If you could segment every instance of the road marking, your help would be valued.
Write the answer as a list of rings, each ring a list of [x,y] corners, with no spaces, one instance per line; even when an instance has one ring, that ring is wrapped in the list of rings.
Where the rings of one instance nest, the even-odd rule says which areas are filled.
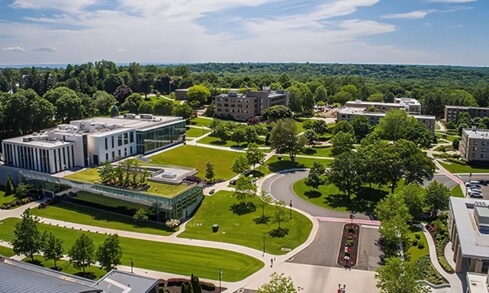
[[[334,222],[347,223],[351,223],[351,220],[347,218],[343,218],[325,217],[316,217],[319,221],[326,222]],[[376,221],[359,219],[355,219],[354,221],[353,219],[353,223],[359,224],[363,224],[375,226],[379,226],[380,225],[380,221]]]

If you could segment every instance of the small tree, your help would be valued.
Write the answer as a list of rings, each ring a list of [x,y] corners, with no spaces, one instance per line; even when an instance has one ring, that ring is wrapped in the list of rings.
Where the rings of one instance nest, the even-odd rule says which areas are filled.
[[[5,196],[7,196],[15,193],[15,188],[11,174],[9,172],[6,184]]]
[[[459,148],[460,143],[460,139],[459,138],[455,138],[452,143],[452,145],[453,149],[458,150]]]
[[[288,218],[286,213],[285,204],[283,201],[279,201],[275,203],[273,218],[273,222],[277,224],[278,224],[278,229],[281,229],[281,223],[287,221]]]
[[[54,264],[54,267],[57,268],[57,261],[61,259],[63,256],[64,251],[63,246],[63,241],[55,236],[52,232],[48,233],[46,231],[43,233],[42,240],[42,245],[41,252],[42,252],[45,259],[46,260],[53,260]]]
[[[27,195],[28,191],[28,187],[27,185],[23,183],[19,183],[17,186],[17,188],[15,190],[15,197],[19,199],[25,198]]]
[[[249,168],[248,160],[247,160],[246,156],[242,155],[241,155],[237,157],[233,163],[231,169],[234,173],[241,174],[248,170]]]
[[[202,293],[202,286],[198,277],[193,274],[191,276],[191,282],[190,282],[192,286],[193,291],[191,292],[196,293]]]
[[[271,278],[269,282],[263,285],[258,289],[257,293],[296,293],[297,291],[290,277],[286,277],[283,273],[279,275],[277,272],[273,272],[270,276],[270,278]]]
[[[85,273],[85,269],[95,262],[94,259],[94,255],[95,247],[93,242],[91,238],[90,238],[83,233],[75,242],[68,252],[68,256],[71,262],[75,268],[80,269]]]
[[[308,186],[312,187],[316,190],[321,184],[322,186],[325,182],[325,171],[326,171],[323,165],[317,162],[314,162],[313,167],[311,168],[307,178],[305,180],[305,185]]]
[[[430,207],[432,212],[436,217],[439,210],[445,210],[448,208],[448,204],[450,195],[450,191],[444,184],[437,181],[431,181],[426,190],[426,204]]]
[[[123,251],[119,241],[119,238],[117,234],[115,234],[107,237],[104,242],[99,245],[97,249],[97,260],[99,263],[101,268],[109,272],[113,268],[120,264],[121,264],[121,260]]]
[[[146,221],[148,220],[148,216],[146,211],[143,209],[138,209],[133,216],[133,218],[135,221],[137,225],[141,225]]]
[[[426,293],[431,291],[423,284],[416,281],[419,277],[419,268],[412,263],[404,261],[397,257],[387,258],[386,264],[378,269],[375,277],[377,280],[377,286],[381,293]]]
[[[259,204],[262,210],[262,214],[259,220],[260,223],[266,222],[267,221],[267,217],[265,215],[265,210],[266,206],[270,205],[273,201],[272,197],[264,190],[262,189],[258,197],[260,199],[260,203]]]
[[[255,197],[257,188],[255,184],[253,184],[252,179],[243,175],[242,175],[237,179],[235,187],[235,194],[237,199],[242,202],[245,203],[247,197]]]
[[[206,179],[211,180],[215,177],[214,166],[214,164],[210,161],[209,160],[206,164],[206,171],[205,175]]]
[[[23,212],[21,221],[16,224],[14,232],[14,238],[11,244],[13,248],[14,253],[18,255],[23,254],[31,258],[32,261],[34,261],[34,255],[40,251],[42,247],[42,238],[40,233],[38,229],[38,223],[39,221],[37,217],[30,214],[30,210],[28,209]]]
[[[259,149],[256,143],[252,143],[248,145],[248,148],[246,152],[247,163],[253,166],[253,170],[257,164],[262,164],[265,157],[265,153]]]

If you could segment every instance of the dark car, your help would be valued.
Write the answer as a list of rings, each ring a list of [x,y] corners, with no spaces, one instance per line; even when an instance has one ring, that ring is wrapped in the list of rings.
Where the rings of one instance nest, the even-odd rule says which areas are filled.
[[[215,189],[211,189],[209,192],[209,194],[214,194],[215,193]]]
[[[236,183],[236,179],[234,179],[230,181],[230,185],[235,185]]]

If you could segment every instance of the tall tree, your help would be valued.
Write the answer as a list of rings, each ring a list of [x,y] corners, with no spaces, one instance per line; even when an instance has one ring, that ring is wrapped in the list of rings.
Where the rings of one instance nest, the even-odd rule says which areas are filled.
[[[326,171],[326,182],[333,184],[342,192],[345,192],[349,198],[361,187],[363,175],[360,171],[362,170],[360,166],[361,162],[358,152],[349,151],[341,154],[336,157],[331,166],[329,170]]]
[[[21,221],[16,224],[14,232],[14,238],[11,244],[13,248],[14,253],[18,255],[23,254],[31,258],[32,261],[34,261],[34,255],[40,251],[42,247],[42,238],[40,233],[38,229],[38,225],[39,219],[35,216],[31,215],[29,208],[23,212]]]
[[[290,119],[284,120],[279,120],[274,127],[271,132],[270,139],[271,146],[279,153],[288,153],[292,162],[297,154],[304,146],[304,141],[301,141],[297,135],[298,133],[294,120]]]
[[[267,109],[263,112],[262,119],[270,122],[275,121],[282,119],[292,118],[292,113],[291,109],[285,106],[281,105],[276,105]]]
[[[351,124],[353,128],[355,137],[357,141],[358,142],[359,142],[369,134],[371,129],[368,119],[366,116],[355,116],[351,123]]]
[[[317,162],[314,162],[312,167],[309,172],[308,177],[306,177],[305,182],[304,182],[306,186],[309,186],[315,189],[317,189],[321,184],[322,186],[325,182],[325,175],[326,171],[325,167],[321,164]]]
[[[376,127],[375,130],[381,138],[386,139],[393,141],[396,141],[403,138],[406,138],[410,124],[410,120],[407,112],[403,110],[399,110],[398,109],[387,111],[384,117],[380,119],[379,123]]]
[[[258,147],[256,143],[252,143],[250,144],[249,144],[247,149],[246,152],[246,156],[248,164],[252,165],[253,169],[255,169],[255,165],[260,164],[262,164],[265,157],[265,153],[261,150]]]
[[[171,116],[173,113],[173,102],[169,100],[162,98],[161,98],[155,102],[153,112],[157,115]]]
[[[74,243],[70,249],[68,253],[68,258],[69,256],[70,262],[78,269],[82,269],[85,273],[86,268],[95,262],[94,256],[95,248],[93,240],[83,233]]]
[[[201,105],[207,102],[211,95],[209,89],[205,86],[201,84],[199,85],[195,85],[189,88],[186,95],[187,97],[188,102],[196,102],[200,105]]]
[[[348,133],[352,133],[350,134],[354,135],[354,130],[352,125],[347,121],[345,120],[341,120],[343,121],[338,122],[334,128],[333,129],[333,134],[335,135],[340,132]]]
[[[42,244],[41,251],[43,255],[46,260],[53,260],[54,264],[54,267],[57,268],[57,261],[61,259],[63,256],[64,251],[63,246],[63,241],[55,236],[52,232],[48,233],[46,230],[43,234],[42,239]]]
[[[9,172],[7,179],[6,185],[5,196],[7,196],[15,193],[15,188],[11,174]]]
[[[409,213],[413,219],[419,219],[423,216],[425,205],[426,207],[425,200],[425,193],[422,187],[417,184],[412,183],[405,185],[403,189],[402,189],[399,194],[404,201],[407,207],[408,207]]]
[[[404,261],[397,257],[394,257],[387,259],[386,264],[377,269],[377,273],[374,277],[378,280],[377,285],[381,293],[426,293],[430,292],[429,288],[422,283],[418,282],[420,272],[418,267],[413,263]]]
[[[234,161],[232,166],[231,169],[234,173],[241,174],[245,172],[249,169],[249,164],[247,159],[245,155],[241,155],[237,157],[236,157],[235,161]]]
[[[353,148],[353,144],[355,143],[355,139],[353,135],[351,133],[339,132],[335,134],[336,135],[332,138],[331,142],[333,146],[332,149],[332,154],[333,156],[337,156],[343,153],[351,151]]]
[[[240,175],[236,182],[235,188],[235,192],[236,198],[240,201],[244,203],[248,197],[252,198],[252,197],[256,196],[257,186],[253,183],[252,178],[244,176],[245,175]]]
[[[205,175],[206,179],[211,180],[215,177],[214,164],[210,161],[209,160],[206,164],[206,170]]]
[[[118,265],[121,264],[121,260],[123,252],[122,246],[120,244],[119,238],[117,234],[112,234],[114,235],[110,235],[98,246],[96,254],[98,263],[99,263],[101,268],[109,271]]]
[[[442,183],[437,181],[431,181],[426,190],[426,203],[430,208],[432,212],[436,218],[438,211],[447,209],[449,201],[450,193],[449,189]]]
[[[234,128],[231,135],[231,140],[236,142],[238,145],[238,146],[243,142],[245,141],[246,137],[246,135],[245,126],[240,125],[235,127]]]

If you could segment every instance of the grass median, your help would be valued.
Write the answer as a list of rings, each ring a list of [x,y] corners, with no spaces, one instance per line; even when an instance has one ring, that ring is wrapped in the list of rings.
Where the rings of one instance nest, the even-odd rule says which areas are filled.
[[[264,246],[267,253],[276,254],[278,255],[287,253],[289,249],[293,249],[306,241],[312,228],[312,223],[308,218],[299,213],[292,211],[292,219],[289,219],[290,212],[286,206],[286,218],[280,227],[288,229],[288,234],[284,237],[272,237],[269,232],[278,227],[278,224],[274,223],[272,218],[275,207],[269,205],[265,207],[265,215],[270,217],[269,222],[263,224],[255,222],[261,215],[262,211],[259,205],[260,201],[257,197],[246,201],[255,204],[256,210],[252,212],[240,215],[234,213],[232,207],[239,202],[233,193],[228,191],[221,191],[211,196],[206,197],[193,219],[187,224],[186,229],[179,237],[231,243],[249,247],[259,250],[263,250]],[[215,233],[211,231],[214,224],[219,224],[219,231]]]
[[[263,267],[263,262],[251,257],[231,251],[210,248],[173,244],[120,237],[120,241],[124,251],[122,261],[122,265],[130,265],[131,257],[134,261],[135,267],[189,276],[193,273],[203,278],[218,280],[218,270],[222,268],[223,274],[223,281],[233,282],[242,280]],[[39,228],[41,232],[45,231],[52,232],[63,241],[63,246],[66,252],[73,244],[76,239],[83,233],[90,237],[96,246],[103,241],[107,236],[103,234],[92,233],[48,225],[39,224]],[[9,218],[4,220],[0,231],[0,239],[7,241],[12,241],[14,237],[14,229],[15,225],[20,219]]]

